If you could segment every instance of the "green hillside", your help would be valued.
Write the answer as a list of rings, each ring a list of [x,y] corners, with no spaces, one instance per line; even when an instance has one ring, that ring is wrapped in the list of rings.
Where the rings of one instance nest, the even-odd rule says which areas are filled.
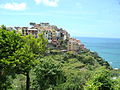
[[[8,31],[7,32],[6,27],[2,26],[0,30],[0,90],[120,90],[120,83],[119,70],[115,70],[110,66],[108,62],[104,60],[100,57],[94,52],[89,51],[91,50],[85,49],[80,49],[79,52],[73,51],[67,51],[63,52],[58,49],[54,50],[53,48],[51,49],[47,47],[48,42],[47,41],[43,36],[43,34],[40,34],[38,38],[33,37],[35,36],[30,35],[26,36],[22,36],[21,34],[18,34],[14,31]]]

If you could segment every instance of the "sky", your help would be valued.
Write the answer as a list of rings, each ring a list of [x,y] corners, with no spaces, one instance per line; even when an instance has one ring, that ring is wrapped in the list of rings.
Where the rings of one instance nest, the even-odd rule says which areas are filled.
[[[71,36],[90,37],[97,37],[116,38],[120,38],[120,0],[0,0],[0,25],[4,24],[6,26],[29,26],[29,22],[34,22],[38,23],[43,22],[48,22],[52,25],[56,25],[60,28],[62,28],[68,31],[71,35]]]

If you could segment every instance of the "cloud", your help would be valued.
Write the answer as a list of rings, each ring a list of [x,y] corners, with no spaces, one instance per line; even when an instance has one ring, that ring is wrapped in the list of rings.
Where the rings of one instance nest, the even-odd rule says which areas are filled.
[[[41,4],[42,3],[47,6],[53,7],[57,7],[58,5],[59,0],[34,0],[36,4]]]
[[[27,3],[18,3],[12,2],[14,3],[10,3],[2,4],[1,3],[0,8],[2,8],[10,10],[18,11],[25,10],[27,5],[25,4]]]
[[[43,0],[34,0],[36,4],[40,4],[42,1]]]
[[[43,3],[48,6],[55,7],[59,6],[58,5],[59,0],[43,0]]]

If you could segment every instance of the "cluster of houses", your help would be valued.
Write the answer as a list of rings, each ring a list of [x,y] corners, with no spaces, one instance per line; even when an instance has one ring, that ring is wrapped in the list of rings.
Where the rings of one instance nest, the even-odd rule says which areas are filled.
[[[37,24],[32,22],[30,23],[31,27],[7,27],[7,30],[15,30],[19,33],[22,33],[22,35],[28,35],[32,34],[33,35],[37,38],[41,32],[42,33],[43,33],[45,38],[48,39],[48,43],[52,45],[55,45],[53,46],[57,48],[61,47],[61,43],[64,44],[66,44],[66,48],[64,48],[64,50],[71,51],[78,51],[81,49],[79,48],[84,48],[84,46],[81,42],[81,41],[74,38],[71,38],[69,33],[65,30],[61,29],[63,28],[58,28],[58,27],[54,25],[50,25],[49,23],[43,23]]]

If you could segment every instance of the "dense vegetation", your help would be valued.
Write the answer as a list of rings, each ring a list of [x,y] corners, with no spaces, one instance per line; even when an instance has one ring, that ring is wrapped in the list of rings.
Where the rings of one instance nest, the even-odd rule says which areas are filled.
[[[119,74],[120,76],[119,70],[113,70],[109,64],[100,57],[96,53],[86,49],[82,49],[78,52],[71,51],[67,52],[62,52],[58,50],[55,50],[47,49],[47,41],[43,36],[43,34],[40,34],[38,38],[35,38],[35,37],[31,35],[25,36],[18,34],[14,31],[7,31],[5,27],[3,26],[0,30],[0,90],[120,90],[120,81]]]

